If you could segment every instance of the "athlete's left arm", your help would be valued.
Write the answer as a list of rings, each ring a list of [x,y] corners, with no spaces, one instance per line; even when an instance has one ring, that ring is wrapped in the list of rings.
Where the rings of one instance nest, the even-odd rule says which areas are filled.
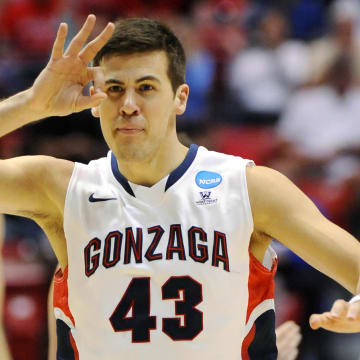
[[[278,240],[315,268],[332,278],[354,294],[360,294],[360,243],[350,234],[325,218],[309,198],[288,179],[277,171],[264,167],[247,167],[247,179],[249,194],[254,221],[255,230],[266,234]],[[313,315],[310,320],[310,325],[315,329],[322,327],[329,330],[341,332],[355,332],[360,331],[360,301],[351,304],[343,300],[339,300],[334,303],[332,310],[326,313]]]

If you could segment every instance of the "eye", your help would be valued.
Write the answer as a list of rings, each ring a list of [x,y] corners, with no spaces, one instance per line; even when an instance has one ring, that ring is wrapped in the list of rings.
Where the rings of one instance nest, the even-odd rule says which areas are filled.
[[[144,92],[148,92],[154,90],[154,87],[150,84],[148,84],[144,83],[146,84],[141,84],[139,88],[140,90],[140,91]]]
[[[107,92],[112,93],[118,93],[123,91],[122,87],[118,85],[114,85],[110,87],[107,90]]]

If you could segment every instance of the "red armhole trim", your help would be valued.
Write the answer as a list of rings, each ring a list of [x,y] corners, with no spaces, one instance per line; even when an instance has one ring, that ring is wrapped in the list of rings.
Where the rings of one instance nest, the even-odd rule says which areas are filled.
[[[276,257],[271,270],[269,270],[265,267],[254,257],[249,250],[249,271],[248,290],[249,294],[247,314],[246,319],[246,323],[247,323],[252,312],[257,306],[265,300],[274,298],[274,291],[275,285],[274,278],[276,273],[278,261]]]
[[[53,304],[54,308],[60,308],[63,312],[72,322],[75,327],[75,321],[70,310],[68,303],[68,267],[66,267],[63,273],[61,269],[60,269],[55,273],[54,278],[54,285]]]
[[[79,360],[79,355],[77,347],[74,339],[70,330],[70,342],[72,346],[74,352],[75,360]]]
[[[242,360],[250,360],[248,350],[255,336],[256,330],[256,325],[255,323],[243,341],[242,346],[241,354],[242,358]]]

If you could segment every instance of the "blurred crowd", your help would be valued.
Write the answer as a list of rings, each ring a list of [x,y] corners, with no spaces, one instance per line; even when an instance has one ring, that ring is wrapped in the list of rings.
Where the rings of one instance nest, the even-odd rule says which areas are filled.
[[[30,86],[47,61],[58,25],[62,20],[69,24],[69,38],[78,29],[88,13],[97,14],[97,28],[101,29],[107,21],[129,16],[152,17],[167,23],[177,34],[184,44],[188,58],[187,83],[191,86],[187,113],[178,119],[178,129],[185,142],[194,142],[212,149],[253,159],[258,164],[272,167],[287,175],[312,199],[326,216],[360,238],[360,224],[358,217],[360,206],[360,2],[356,0],[283,0],[273,1],[257,0],[82,0],[0,0],[0,99]],[[37,226],[29,220],[7,215],[4,254],[7,295],[4,314],[9,342],[15,359],[45,359],[46,337],[46,295],[56,261],[45,236]],[[311,331],[307,323],[310,313],[327,311],[335,298],[342,297],[348,299],[350,295],[334,282],[312,269],[295,255],[274,242],[280,262],[277,278],[277,316],[279,323],[289,319],[295,320],[302,326],[303,338],[299,360],[358,360],[360,356],[360,335],[334,335],[321,331]],[[84,162],[105,155],[107,150],[97,121],[88,111],[63,118],[51,119],[21,129],[0,139],[0,157],[6,158],[28,154],[44,154]]]

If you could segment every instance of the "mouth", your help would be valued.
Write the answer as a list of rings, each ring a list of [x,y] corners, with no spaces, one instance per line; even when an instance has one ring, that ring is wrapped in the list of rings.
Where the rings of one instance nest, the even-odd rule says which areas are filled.
[[[127,135],[136,134],[143,132],[145,130],[142,128],[118,128],[117,130],[116,128],[116,132],[123,134],[129,134]]]
[[[139,124],[132,124],[128,123],[128,124],[117,126],[115,130],[118,133],[127,135],[138,134],[144,132],[145,130],[144,126],[143,126]]]

